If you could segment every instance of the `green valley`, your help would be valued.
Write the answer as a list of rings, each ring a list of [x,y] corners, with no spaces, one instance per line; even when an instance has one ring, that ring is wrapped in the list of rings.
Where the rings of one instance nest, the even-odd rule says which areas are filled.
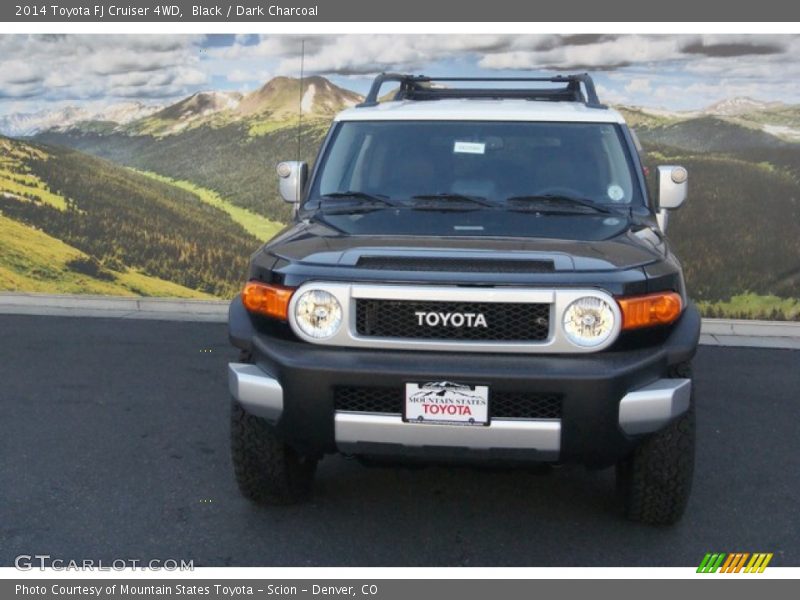
[[[275,167],[279,161],[296,158],[298,151],[298,132],[293,128],[280,128],[251,136],[250,129],[254,124],[232,123],[220,127],[209,125],[187,129],[178,134],[159,137],[148,135],[129,135],[118,132],[106,135],[83,131],[47,132],[36,137],[38,141],[70,147],[140,170],[151,172],[177,180],[187,181],[214,191],[233,204],[279,222],[287,222],[291,215],[291,208],[278,197]],[[330,122],[318,120],[306,120],[299,138],[300,155],[303,160],[312,161]]]
[[[158,181],[181,188],[193,194],[204,202],[219,209],[228,214],[231,219],[258,240],[265,241],[270,239],[283,228],[284,224],[270,220],[252,211],[235,205],[219,196],[216,192],[201,187],[190,182],[177,180],[151,172],[143,171],[135,171],[143,175]]]
[[[61,294],[84,294],[134,296],[150,296],[209,299],[213,296],[127,268],[121,271],[99,268],[90,256],[40,231],[0,215],[0,290]]]
[[[254,234],[270,235],[278,225],[243,213],[232,219],[233,207],[206,190],[194,190],[157,180],[74,150],[18,141],[0,137],[0,214],[3,220],[0,232],[0,285],[1,289],[96,293],[110,293],[189,297],[230,297],[238,291],[245,271],[246,257],[264,240]]]

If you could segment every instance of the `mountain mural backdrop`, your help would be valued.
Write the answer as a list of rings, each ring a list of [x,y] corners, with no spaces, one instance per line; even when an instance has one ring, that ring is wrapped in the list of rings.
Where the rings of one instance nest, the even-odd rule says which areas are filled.
[[[129,101],[95,110],[79,106],[0,117],[0,191],[0,289],[194,297],[230,297],[241,287],[247,256],[290,219],[290,208],[278,197],[274,166],[280,160],[298,156],[311,162],[335,113],[358,102],[362,97],[319,76],[300,80],[281,76],[246,94],[228,90],[199,92],[164,107]],[[800,106],[733,97],[700,110],[680,112],[617,105],[640,138],[651,174],[657,164],[679,163],[691,171],[690,201],[670,221],[670,236],[684,262],[690,293],[707,315],[800,320]]]

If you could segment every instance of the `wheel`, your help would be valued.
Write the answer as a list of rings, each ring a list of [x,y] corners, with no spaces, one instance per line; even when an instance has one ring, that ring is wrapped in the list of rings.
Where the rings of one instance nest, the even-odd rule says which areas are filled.
[[[631,456],[619,462],[616,469],[617,486],[624,498],[626,515],[631,520],[653,525],[668,525],[676,523],[683,515],[690,495],[694,468],[695,448],[695,414],[694,397],[692,397],[688,411],[660,431],[652,435],[639,446]],[[691,378],[691,368],[689,363],[682,363],[670,369],[669,378]]]
[[[241,493],[250,500],[260,505],[286,505],[299,503],[310,498],[317,461],[300,455],[277,436],[271,426],[263,419],[247,413],[236,400],[231,402],[231,454],[236,480]]]

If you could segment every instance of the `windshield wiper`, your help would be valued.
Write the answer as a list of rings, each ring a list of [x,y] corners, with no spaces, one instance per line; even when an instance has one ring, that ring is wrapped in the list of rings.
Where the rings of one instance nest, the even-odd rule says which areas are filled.
[[[454,201],[457,202],[461,201],[487,207],[497,207],[496,203],[492,202],[481,196],[478,196],[456,193],[441,192],[443,193],[413,195],[412,200],[431,200],[436,201],[440,200],[446,202]]]
[[[371,203],[378,203],[385,206],[397,207],[403,204],[393,200],[386,196],[367,193],[362,191],[349,190],[347,191],[333,192],[320,196],[324,199],[353,199],[365,201],[369,201]]]
[[[577,205],[591,209],[596,212],[607,214],[612,214],[611,210],[596,203],[590,200],[573,196],[553,194],[546,194],[544,195],[525,195],[513,196],[506,198],[506,203],[525,202],[548,204]],[[574,212],[570,214],[582,214]]]

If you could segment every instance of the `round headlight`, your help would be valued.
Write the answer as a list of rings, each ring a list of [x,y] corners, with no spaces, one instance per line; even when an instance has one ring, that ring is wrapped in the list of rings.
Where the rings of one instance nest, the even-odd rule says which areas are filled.
[[[613,332],[615,321],[615,314],[609,304],[600,298],[586,296],[578,299],[569,304],[563,316],[563,328],[568,338],[573,344],[584,347],[595,347],[605,342]]]
[[[308,336],[319,339],[331,337],[338,331],[342,321],[342,308],[337,299],[327,291],[319,290],[308,290],[300,295],[295,305],[294,311],[295,321],[300,330]]]

